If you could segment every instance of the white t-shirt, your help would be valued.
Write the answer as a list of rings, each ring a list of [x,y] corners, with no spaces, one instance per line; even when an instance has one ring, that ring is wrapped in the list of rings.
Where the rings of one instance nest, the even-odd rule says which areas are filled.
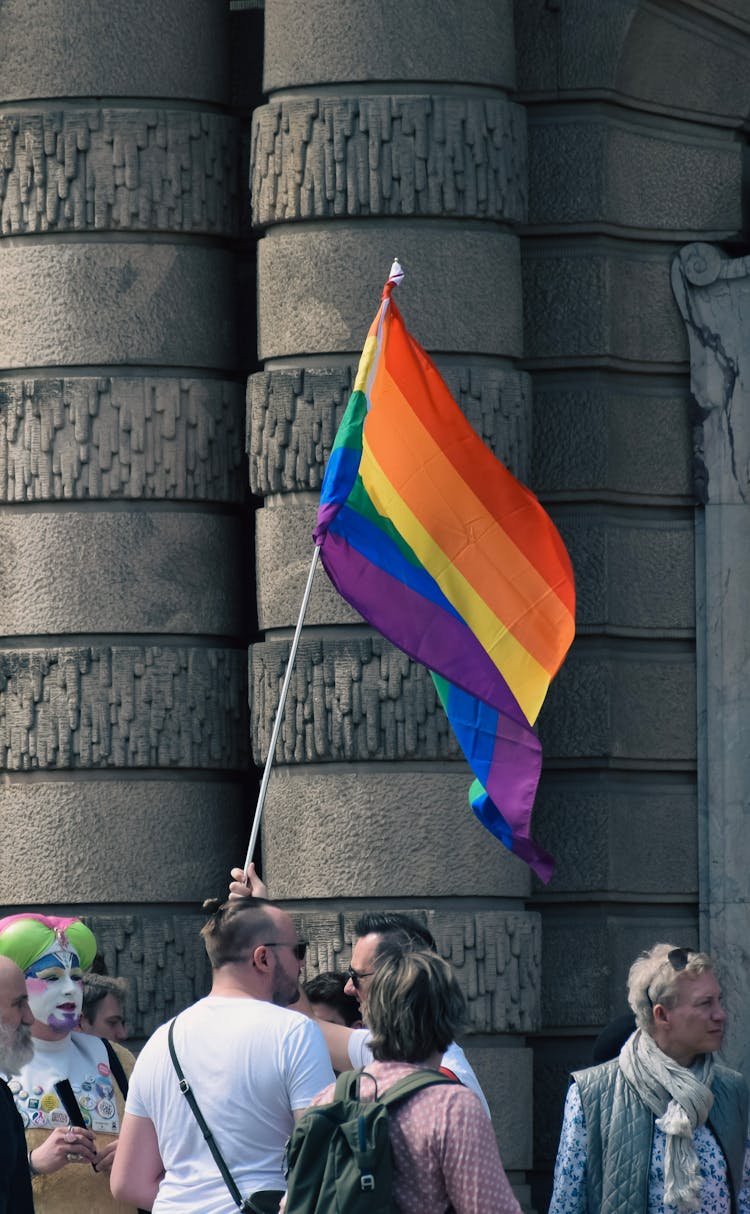
[[[452,1072],[468,1088],[476,1093],[488,1115],[491,1116],[489,1106],[475,1074],[464,1052],[457,1043],[452,1042],[444,1054],[441,1064]],[[354,1068],[366,1067],[374,1058],[370,1046],[370,1033],[368,1028],[352,1030],[348,1045],[349,1058]]]
[[[243,1197],[264,1189],[284,1189],[283,1150],[293,1126],[292,1110],[307,1108],[315,1094],[332,1081],[333,1074],[325,1041],[314,1021],[294,1011],[251,998],[207,996],[180,1014],[174,1027],[174,1045],[180,1065]],[[237,1209],[182,1092],[170,1058],[166,1023],[149,1039],[138,1058],[130,1082],[125,1112],[152,1120],[166,1172],[153,1207],[153,1214],[232,1214]]]

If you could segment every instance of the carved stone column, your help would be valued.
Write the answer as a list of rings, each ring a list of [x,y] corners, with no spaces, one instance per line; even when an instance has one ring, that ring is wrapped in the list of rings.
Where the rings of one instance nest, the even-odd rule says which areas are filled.
[[[3,910],[45,904],[70,905],[92,921],[110,968],[135,979],[128,1020],[139,1035],[205,989],[205,960],[195,938],[198,900],[225,887],[227,865],[243,846],[240,812],[247,748],[245,637],[242,392],[236,373],[233,238],[236,234],[239,193],[236,122],[228,111],[227,7],[209,0],[123,0],[113,5],[46,2],[31,12],[23,0],[0,5],[3,70],[0,82],[0,582],[0,746],[3,843],[0,876]]]
[[[750,993],[750,915],[748,911],[748,875],[750,871],[750,600],[750,258],[731,259],[711,245],[696,243],[684,247],[673,263],[672,284],[689,336],[692,390],[700,410],[696,434],[695,473],[700,506],[696,509],[696,616],[698,692],[698,786],[701,943],[719,959],[729,1023],[725,1053],[732,1064],[746,1071],[750,1063],[750,1025],[747,1010]]]
[[[252,490],[265,500],[257,521],[258,612],[266,638],[251,650],[252,733],[256,761],[263,762],[312,551],[311,535],[323,469],[350,390],[353,372],[394,254],[407,270],[398,301],[415,336],[434,354],[461,405],[481,434],[521,476],[528,476],[530,413],[528,378],[514,367],[522,349],[518,238],[514,230],[527,209],[524,111],[507,98],[514,79],[511,5],[493,0],[473,0],[456,11],[421,0],[412,3],[267,0],[264,86],[270,100],[254,114],[251,167],[254,223],[264,232],[259,244],[259,355],[265,369],[251,379],[248,392],[248,447]],[[522,911],[530,875],[473,820],[467,801],[469,778],[426,673],[373,633],[334,592],[321,570],[316,578],[270,783],[263,836],[264,868],[274,894],[303,914],[313,969],[347,965],[357,911],[382,902],[423,912],[463,978],[471,1007],[469,1052],[496,1112],[506,1166],[517,1171],[531,1165],[531,1061],[522,1034],[539,1023],[539,939],[537,918]],[[513,1091],[513,1118],[502,1114]]]

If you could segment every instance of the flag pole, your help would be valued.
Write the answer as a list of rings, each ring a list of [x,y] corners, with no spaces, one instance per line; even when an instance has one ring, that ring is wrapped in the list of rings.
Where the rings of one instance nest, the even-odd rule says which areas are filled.
[[[249,843],[242,871],[246,874],[254,853],[260,828],[268,783],[284,712],[285,704],[305,615],[311,592],[313,579],[319,556],[319,548],[316,544],[314,551],[296,627],[290,650],[288,661],[270,741],[266,762],[256,805]]]
[[[242,872],[246,874],[254,853],[261,824],[266,793],[285,706],[286,698],[293,668],[304,618],[311,592],[312,583],[320,551],[317,544],[314,551],[292,644],[271,737],[265,766],[257,801],[250,838]],[[399,285],[404,277],[404,272],[397,258],[394,258],[389,275],[388,284]]]

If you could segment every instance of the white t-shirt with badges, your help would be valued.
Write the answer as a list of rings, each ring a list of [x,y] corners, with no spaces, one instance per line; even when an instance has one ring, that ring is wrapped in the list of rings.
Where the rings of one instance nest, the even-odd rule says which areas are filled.
[[[26,1128],[49,1130],[69,1124],[69,1119],[54,1088],[55,1081],[68,1078],[87,1126],[96,1132],[119,1133],[119,1121],[114,1092],[114,1081],[110,1069],[105,1045],[100,1039],[75,1031],[60,1041],[34,1040],[34,1057],[18,1074],[11,1076],[9,1086]]]

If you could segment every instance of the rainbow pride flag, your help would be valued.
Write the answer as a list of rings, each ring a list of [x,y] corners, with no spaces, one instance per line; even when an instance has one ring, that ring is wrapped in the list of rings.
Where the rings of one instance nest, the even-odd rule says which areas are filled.
[[[390,295],[404,273],[395,261],[379,309],[367,336],[353,390],[326,468],[314,538],[324,567],[337,590],[373,627],[432,673],[436,689],[475,778],[468,797],[482,825],[547,881],[553,872],[553,859],[530,838],[530,819],[541,769],[541,746],[532,728],[551,682],[574,637],[575,589],[570,559],[555,526],[538,501],[490,452],[465,418],[430,358],[410,335]]]

